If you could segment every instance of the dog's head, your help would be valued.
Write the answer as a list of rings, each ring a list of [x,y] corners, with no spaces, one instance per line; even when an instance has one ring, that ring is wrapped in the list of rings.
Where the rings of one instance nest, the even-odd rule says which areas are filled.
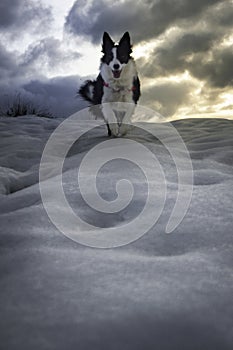
[[[107,65],[110,67],[113,77],[113,78],[118,79],[120,78],[122,70],[127,64],[131,58],[130,56],[131,52],[132,52],[129,33],[127,32],[123,35],[119,42],[119,44],[115,44],[106,31],[103,36],[103,40],[102,51],[104,54],[102,58],[102,63]]]

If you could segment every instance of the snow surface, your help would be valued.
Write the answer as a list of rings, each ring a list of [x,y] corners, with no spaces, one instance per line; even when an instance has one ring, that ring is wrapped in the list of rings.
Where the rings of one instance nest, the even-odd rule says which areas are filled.
[[[142,134],[137,130],[130,131],[129,138],[139,141],[158,155],[167,179],[169,199],[156,225],[140,239],[128,245],[112,249],[94,249],[79,244],[62,235],[50,221],[42,205],[38,181],[39,164],[44,146],[51,133],[61,123],[59,119],[45,119],[32,116],[0,119],[0,170],[1,252],[0,259],[1,277],[0,294],[1,298],[0,343],[3,350],[20,349],[47,350],[51,349],[110,350],[128,349],[189,350],[223,350],[232,349],[233,339],[232,280],[232,257],[233,161],[233,121],[218,119],[192,119],[173,122],[186,144],[191,156],[194,170],[194,188],[190,207],[183,221],[172,234],[166,235],[164,231],[175,195],[177,176],[169,156],[162,145],[150,135]],[[100,141],[107,140],[105,127],[102,127],[73,146],[65,163],[63,181],[67,196],[74,210],[78,209],[85,220],[103,227],[118,225],[121,220],[128,220],[141,210],[145,191],[142,174],[124,163],[107,167],[100,177],[99,186],[102,197],[109,200],[114,196],[114,182],[123,173],[136,179],[135,202],[129,209],[127,215],[97,214],[85,206],[74,180],[78,164],[87,151]],[[151,124],[151,128],[163,128],[164,124]]]

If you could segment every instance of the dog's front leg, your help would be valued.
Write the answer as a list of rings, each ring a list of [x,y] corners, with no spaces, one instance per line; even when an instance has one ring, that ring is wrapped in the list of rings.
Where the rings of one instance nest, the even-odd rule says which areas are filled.
[[[115,136],[118,136],[119,132],[119,126],[117,122],[117,119],[110,103],[103,103],[102,108],[102,113],[103,111],[104,118],[107,124],[108,124],[112,134]]]
[[[134,113],[135,109],[135,105],[136,104],[132,103],[128,105],[121,125],[119,129],[119,134],[121,135],[126,135],[130,127],[131,122],[131,118]]]

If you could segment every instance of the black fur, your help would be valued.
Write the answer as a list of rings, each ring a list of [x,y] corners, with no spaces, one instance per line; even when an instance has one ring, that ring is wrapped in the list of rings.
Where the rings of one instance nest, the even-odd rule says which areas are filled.
[[[133,99],[135,103],[136,104],[137,104],[137,100],[138,101],[141,94],[140,91],[140,81],[138,77],[136,78],[134,78],[133,81]]]
[[[101,57],[101,62],[103,62],[109,64],[111,61],[113,57],[112,50],[113,47],[116,47],[117,51],[117,56],[120,62],[123,63],[128,63],[129,59],[132,58],[130,55],[132,52],[132,46],[128,43],[130,43],[130,37],[128,32],[125,33],[121,39],[119,43],[119,45],[115,45],[115,44],[110,37],[107,32],[104,32],[103,39],[102,51],[104,54],[102,58]]]
[[[91,99],[89,96],[89,88],[90,86],[94,86],[95,82],[96,81],[86,80],[82,86],[80,88],[78,92],[78,93],[83,99],[88,101],[89,102],[93,103],[92,97]]]
[[[101,74],[99,74],[96,80],[86,80],[79,90],[78,93],[83,99],[89,102],[94,105],[100,105],[102,101],[103,91],[103,84],[104,82],[102,78]],[[95,111],[98,115],[100,118],[104,119],[104,117],[101,111],[102,110],[98,108],[98,112],[96,109]],[[92,86],[93,88],[93,98],[88,97],[89,91],[89,87]],[[108,123],[106,123],[108,132],[108,136],[111,136],[111,131],[109,127]]]
[[[102,78],[101,74],[99,74],[96,80],[86,80],[82,86],[81,84],[80,90],[79,88],[78,94],[85,100],[92,103],[93,105],[101,104],[102,100],[103,92],[103,86],[104,82]],[[90,98],[89,95],[89,89],[91,85],[93,88],[93,98]]]

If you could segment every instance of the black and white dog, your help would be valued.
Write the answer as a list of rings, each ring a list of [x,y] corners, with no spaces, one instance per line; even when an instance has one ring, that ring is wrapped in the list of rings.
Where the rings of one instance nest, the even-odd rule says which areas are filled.
[[[132,46],[130,42],[130,37],[127,31],[120,40],[119,44],[115,44],[110,37],[108,33],[105,32],[103,36],[103,41],[102,48],[103,56],[101,60],[100,73],[95,81],[88,80],[83,84],[79,90],[79,94],[86,100],[90,102],[94,105],[101,105],[102,114],[107,125],[108,129],[108,135],[120,136],[126,134],[138,100],[140,96],[140,82],[138,76],[134,59],[131,56],[132,50]],[[119,110],[121,118],[119,119]],[[118,106],[117,111],[116,110],[116,105]]]

